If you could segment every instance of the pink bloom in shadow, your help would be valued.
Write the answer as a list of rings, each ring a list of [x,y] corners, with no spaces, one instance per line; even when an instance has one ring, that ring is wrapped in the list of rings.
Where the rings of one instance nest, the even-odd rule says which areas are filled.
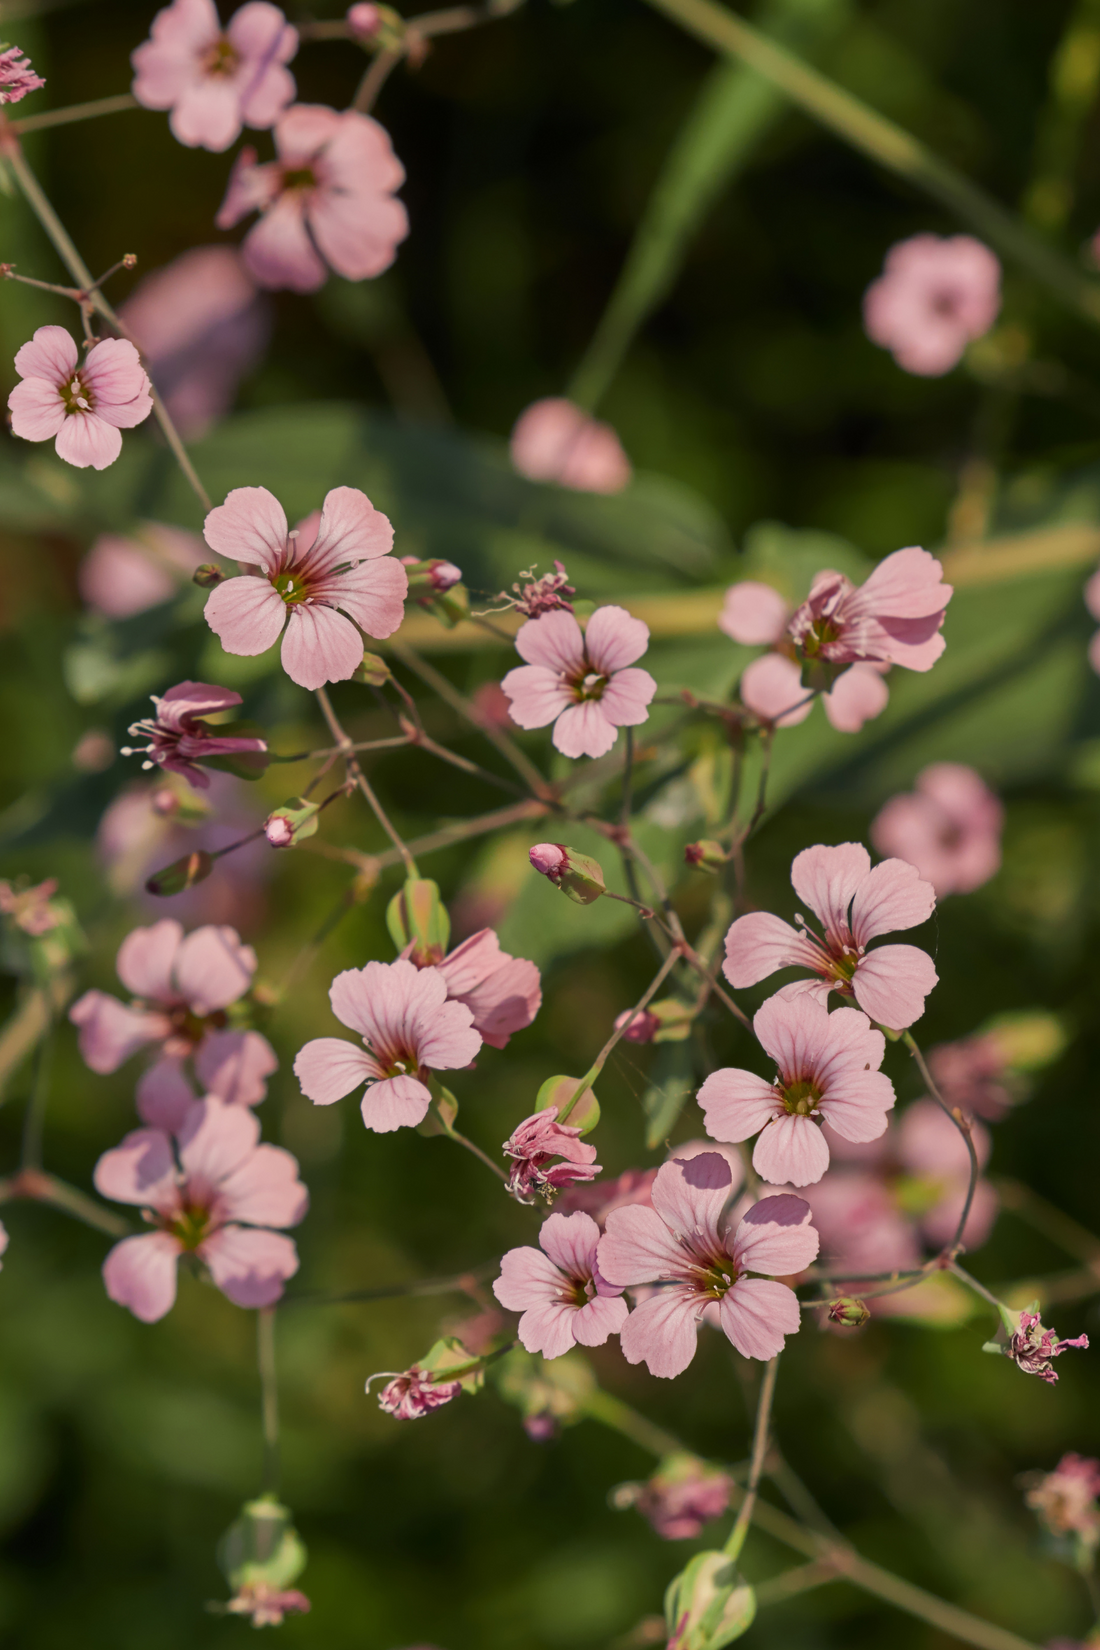
[[[78,568],[77,578],[80,594],[90,609],[109,618],[126,618],[168,601],[207,558],[207,549],[199,536],[180,529],[149,522],[140,525],[133,536],[102,534],[97,537]]]
[[[266,752],[266,742],[258,737],[220,736],[217,728],[206,724],[201,718],[240,705],[241,695],[221,687],[189,681],[175,685],[162,696],[151,696],[157,715],[131,725],[128,733],[145,737],[149,743],[139,748],[122,747],[122,755],[147,754],[142,769],[158,767],[181,774],[193,785],[204,789],[209,787],[209,778],[197,764],[214,757]]]
[[[17,352],[14,365],[22,380],[8,397],[13,433],[32,442],[54,439],[58,456],[75,467],[102,470],[118,459],[122,446],[121,429],[139,425],[153,409],[151,387],[135,347],[126,340],[110,338],[93,345],[83,361],[71,335],[61,326],[43,326]]]
[[[872,870],[869,854],[861,845],[849,843],[836,846],[817,845],[802,851],[793,861],[791,874],[794,890],[821,922],[825,934],[819,939],[798,915],[798,930],[768,912],[754,912],[736,920],[727,933],[724,974],[737,990],[755,984],[781,968],[793,966],[810,970],[817,978],[785,987],[783,994],[808,993],[824,1003],[832,990],[855,1002],[874,1020],[896,1031],[909,1027],[923,1014],[925,998],[939,979],[929,956],[917,947],[893,944],[868,950],[871,941],[891,931],[913,927],[927,920],[935,906],[935,890],[901,859],[887,859]]]
[[[472,1011],[463,1003],[447,1000],[447,982],[438,967],[419,969],[405,959],[389,964],[370,962],[362,969],[345,970],[333,980],[329,996],[336,1018],[362,1036],[365,1050],[344,1039],[320,1038],[305,1044],[293,1064],[304,1094],[316,1104],[329,1105],[367,1083],[361,1107],[364,1125],[375,1132],[389,1132],[402,1126],[416,1126],[425,1116],[432,1098],[422,1073],[468,1066],[483,1042],[473,1025]]]
[[[277,1060],[267,1040],[254,1031],[228,1030],[225,1010],[248,992],[256,966],[255,954],[230,927],[203,926],[185,937],[179,921],[164,919],[150,927],[134,929],[121,944],[116,964],[120,980],[135,996],[129,1005],[95,988],[85,993],[69,1011],[69,1019],[79,1027],[79,1048],[88,1067],[103,1075],[114,1071],[143,1046],[160,1044],[160,1065],[174,1066],[193,1055],[196,1072],[206,1091],[248,1106],[262,1100],[266,1092],[265,1078],[277,1068]]]
[[[933,1077],[947,1103],[994,1121],[1001,1119],[1019,1097],[1006,1080],[1011,1069],[1005,1052],[995,1035],[976,1035],[953,1043],[937,1045],[928,1051],[927,1060]]]
[[[95,1167],[94,1183],[101,1196],[143,1208],[156,1231],[120,1241],[109,1253],[102,1269],[108,1295],[144,1322],[156,1322],[171,1309],[176,1297],[178,1259],[191,1253],[204,1263],[215,1285],[238,1306],[268,1306],[282,1295],[285,1280],[298,1270],[294,1241],[273,1229],[296,1225],[305,1215],[309,1201],[293,1155],[279,1147],[259,1143],[260,1127],[253,1113],[211,1097],[192,1103],[175,1136],[156,1127],[133,1131],[118,1147],[103,1154]]]
[[[221,153],[235,141],[244,125],[258,130],[270,127],[295,94],[295,80],[285,66],[296,54],[299,38],[279,8],[265,0],[251,0],[239,9],[223,32],[213,0],[176,0],[155,15],[149,38],[130,55],[135,77],[131,91],[143,108],[170,111],[169,128],[179,143]]]
[[[401,624],[408,585],[406,570],[391,555],[394,531],[388,519],[357,489],[342,486],[328,491],[318,521],[310,517],[291,533],[284,510],[267,488],[236,488],[205,518],[205,540],[215,553],[248,566],[248,575],[225,580],[211,591],[203,612],[227,652],[247,656],[263,653],[282,636],[281,660],[285,672],[298,684],[313,691],[328,682],[348,679],[363,660],[363,635],[386,638]]]
[[[883,274],[868,288],[863,301],[864,327],[872,341],[891,352],[899,368],[919,376],[940,376],[951,370],[961,358],[969,342],[985,335],[993,325],[1001,308],[1000,262],[984,244],[965,234],[942,238],[932,234],[919,234],[893,246],[887,254]]]
[[[890,798],[871,824],[870,837],[878,851],[911,864],[941,898],[949,894],[970,892],[988,882],[1000,867],[1004,808],[974,768],[954,763],[937,763],[925,768],[917,777],[915,791]]]
[[[605,606],[594,611],[583,634],[573,614],[556,610],[522,625],[516,637],[516,649],[527,663],[507,673],[501,685],[511,701],[511,717],[521,728],[532,729],[554,724],[553,743],[566,757],[600,757],[613,747],[620,726],[637,726],[647,721],[649,703],[656,691],[656,681],[644,670],[632,667],[648,648],[649,628],[619,606]]]
[[[473,1026],[485,1042],[498,1049],[506,1047],[512,1034],[529,1026],[534,1020],[542,1001],[540,972],[534,962],[515,958],[502,950],[496,933],[487,927],[469,937],[436,964],[447,985],[448,1000],[466,1004],[473,1016]]]
[[[530,480],[555,482],[572,490],[609,494],[623,490],[631,481],[632,469],[613,427],[596,420],[566,399],[557,397],[538,400],[523,412],[514,427],[509,445],[513,468]]]
[[[799,1329],[799,1304],[792,1290],[773,1278],[798,1273],[812,1262],[819,1248],[807,1203],[791,1194],[764,1198],[735,1225],[727,1209],[735,1188],[730,1163],[716,1150],[685,1160],[673,1159],[659,1169],[652,1188],[652,1207],[627,1207],[610,1211],[598,1249],[599,1271],[609,1282],[623,1288],[660,1284],[631,1313],[619,1334],[623,1353],[629,1363],[645,1362],[653,1376],[674,1377],[688,1367],[696,1350],[698,1325],[708,1306],[716,1303],[721,1330],[743,1356],[768,1360],[782,1351],[785,1336]]]
[[[723,1068],[709,1075],[698,1092],[708,1134],[719,1141],[737,1143],[759,1133],[752,1164],[764,1180],[801,1186],[820,1180],[829,1164],[829,1145],[819,1125],[826,1121],[841,1136],[852,1141],[870,1141],[884,1133],[895,1093],[889,1079],[879,1070],[885,1051],[885,1038],[859,1010],[841,1009],[830,1014],[821,1003],[803,994],[788,998],[781,995],[770,998],[753,1017],[754,1034],[779,1068],[773,1083],[741,1068]]]
[[[39,89],[46,84],[45,80],[34,72],[29,60],[18,46],[10,46],[0,51],[0,106],[12,104],[22,100],[26,95]]]
[[[273,131],[278,160],[258,165],[254,149],[246,149],[238,156],[216,224],[228,230],[255,210],[262,214],[241,247],[245,268],[262,287],[308,292],[323,286],[330,268],[352,282],[377,276],[390,266],[409,229],[406,207],[394,196],[406,176],[385,129],[372,118],[349,109],[340,113],[320,105],[296,105],[279,119]]]
[[[575,1345],[598,1346],[621,1329],[629,1312],[620,1287],[612,1286],[601,1276],[597,1260],[600,1229],[589,1215],[579,1212],[568,1215],[552,1214],[541,1224],[538,1248],[515,1248],[502,1256],[501,1272],[492,1289],[504,1308],[522,1313],[517,1336],[527,1351],[556,1359]]]
[[[942,582],[942,564],[920,547],[907,547],[887,556],[858,588],[844,575],[827,569],[815,575],[808,597],[791,616],[788,631],[802,660],[838,665],[869,661],[897,665],[920,672],[928,671],[944,651],[945,643],[940,632],[953,589]]]
[[[173,421],[186,440],[199,438],[230,409],[238,384],[262,356],[270,331],[269,311],[235,248],[217,245],[190,249],[164,267],[149,273],[120,308],[120,318],[146,359]]]
[[[596,1160],[596,1147],[582,1142],[580,1127],[557,1123],[558,1106],[552,1105],[524,1120],[502,1146],[504,1153],[513,1160],[507,1183],[508,1192],[521,1203],[534,1204],[540,1197],[549,1202],[558,1192],[579,1182],[590,1181],[602,1171]],[[550,1165],[555,1156],[564,1161]]]

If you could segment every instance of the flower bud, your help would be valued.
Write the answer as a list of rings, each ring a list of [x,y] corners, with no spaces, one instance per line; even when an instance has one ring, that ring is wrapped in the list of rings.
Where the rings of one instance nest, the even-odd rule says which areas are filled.
[[[306,1551],[291,1521],[291,1512],[270,1494],[244,1504],[238,1517],[221,1538],[217,1551],[217,1562],[234,1590],[261,1582],[272,1588],[286,1588],[300,1574],[306,1563]]]
[[[665,1594],[665,1618],[669,1634],[668,1650],[719,1650],[741,1636],[753,1622],[756,1606],[754,1590],[743,1580],[735,1564],[723,1552],[711,1551],[697,1554],[678,1577],[673,1580]]]
[[[686,847],[684,856],[687,864],[709,874],[717,874],[729,861],[729,854],[717,841],[704,839],[690,844]]]
[[[224,580],[225,575],[220,566],[214,563],[203,563],[195,570],[192,576],[192,582],[201,589],[212,589]]]
[[[275,848],[284,848],[292,846],[316,833],[318,826],[319,805],[299,797],[293,797],[271,813],[264,824],[264,834],[269,844]]]
[[[441,898],[439,887],[433,880],[410,878],[388,906],[386,916],[387,927],[394,943],[403,954],[407,952],[416,966],[424,967],[440,962],[446,952],[450,935],[450,919]]]
[[[596,860],[562,844],[542,843],[528,851],[531,865],[576,903],[590,904],[607,891],[602,869]]]
[[[383,659],[377,655],[365,651],[361,664],[355,668],[351,680],[374,687],[381,687],[391,678],[391,671]]]
[[[862,1328],[869,1320],[871,1315],[870,1310],[864,1301],[855,1297],[840,1297],[830,1303],[827,1316],[829,1321],[841,1326],[851,1328]]]
[[[213,869],[214,861],[211,855],[203,850],[195,850],[152,875],[145,883],[146,892],[156,896],[167,897],[180,893],[206,879]]]
[[[438,594],[443,594],[462,582],[463,575],[461,570],[451,562],[440,560],[432,560],[427,565],[427,575],[432,588]]]
[[[352,5],[346,15],[346,23],[354,38],[363,40],[370,39],[378,34],[382,26],[382,17],[378,6],[366,0]]]

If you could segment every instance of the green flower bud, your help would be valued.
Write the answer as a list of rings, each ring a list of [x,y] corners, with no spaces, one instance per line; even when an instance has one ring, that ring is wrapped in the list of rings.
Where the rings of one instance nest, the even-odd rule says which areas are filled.
[[[450,919],[441,897],[438,885],[432,880],[409,877],[401,891],[390,902],[386,915],[387,927],[395,945],[401,951],[412,945],[412,960],[421,967],[439,962],[446,953],[450,934]]]
[[[696,1555],[681,1574],[673,1580],[665,1594],[665,1617],[669,1634],[668,1650],[719,1650],[741,1636],[753,1622],[756,1606],[754,1590],[743,1580],[735,1564],[723,1552],[711,1551]]]
[[[541,843],[528,850],[531,865],[576,903],[590,904],[607,891],[601,866],[596,860],[563,844]]]
[[[869,1321],[871,1314],[865,1302],[855,1297],[841,1297],[830,1303],[827,1316],[829,1321],[845,1327],[860,1328]]]
[[[351,679],[362,684],[381,688],[390,678],[392,674],[387,664],[380,656],[365,651],[361,664],[356,667]]]
[[[290,847],[315,834],[318,828],[319,805],[299,797],[292,797],[270,814],[264,824],[264,834],[269,844],[276,848]]]
[[[146,892],[161,897],[168,897],[180,893],[206,879],[213,869],[214,861],[211,855],[203,850],[195,850],[157,872],[145,881]]]

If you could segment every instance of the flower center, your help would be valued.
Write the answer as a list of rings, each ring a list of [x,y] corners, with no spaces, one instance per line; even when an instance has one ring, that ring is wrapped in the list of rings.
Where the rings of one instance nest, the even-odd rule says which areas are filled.
[[[225,35],[221,35],[208,50],[202,59],[202,68],[204,73],[210,76],[227,77],[235,73],[239,65],[239,58],[236,50]]]
[[[810,1116],[816,1109],[821,1098],[821,1092],[808,1080],[800,1080],[778,1090],[786,1111],[789,1115]]]
[[[68,415],[94,411],[95,397],[92,391],[84,382],[79,371],[73,375],[72,379],[61,387],[60,393]]]
[[[573,696],[576,702],[601,699],[609,680],[607,675],[588,670],[584,675],[573,678],[571,685]]]
[[[273,587],[289,607],[309,600],[308,584],[299,570],[295,568],[275,576],[271,581]]]
[[[165,1223],[165,1227],[179,1242],[185,1251],[191,1252],[197,1249],[208,1234],[211,1222],[210,1211],[203,1207],[188,1205],[177,1215]]]
[[[596,1290],[594,1282],[591,1278],[579,1277],[570,1278],[563,1287],[561,1296],[563,1303],[578,1308],[583,1307],[596,1296]]]
[[[801,646],[804,657],[811,659],[818,657],[824,647],[838,640],[841,628],[830,618],[822,616],[815,619],[801,641]]]
[[[309,166],[295,169],[285,169],[282,174],[282,187],[284,191],[314,189],[317,185],[317,179],[314,170]]]

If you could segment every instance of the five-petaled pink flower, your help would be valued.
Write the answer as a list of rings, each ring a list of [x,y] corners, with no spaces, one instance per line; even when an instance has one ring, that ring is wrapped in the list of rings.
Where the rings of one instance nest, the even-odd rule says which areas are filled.
[[[390,554],[394,533],[389,521],[358,488],[340,487],[328,491],[317,523],[310,517],[291,533],[283,507],[265,487],[232,489],[224,503],[206,515],[204,538],[215,553],[248,565],[249,575],[225,580],[212,590],[204,608],[205,617],[227,652],[249,656],[264,652],[283,635],[281,657],[284,670],[297,683],[313,691],[328,682],[348,679],[363,660],[363,633],[386,638],[401,624],[408,585],[406,570]]]
[[[470,936],[447,955],[430,961],[445,978],[449,1000],[467,1005],[473,1016],[473,1026],[485,1042],[499,1050],[506,1046],[512,1034],[529,1026],[535,1018],[542,1001],[540,972],[536,965],[527,959],[515,958],[502,950],[495,930],[486,928]],[[412,957],[417,966],[425,966],[425,959]]]
[[[579,1212],[568,1215],[552,1214],[541,1224],[538,1249],[527,1247],[511,1249],[502,1256],[501,1274],[492,1287],[495,1295],[506,1309],[521,1312],[518,1337],[527,1351],[555,1359],[576,1345],[601,1346],[611,1335],[619,1332],[628,1316],[628,1305],[622,1298],[622,1288],[609,1284],[601,1275],[597,1258],[600,1229],[589,1215]]]
[[[928,671],[944,651],[945,642],[940,632],[953,588],[943,583],[941,563],[920,547],[907,547],[886,556],[858,588],[843,574],[826,569],[815,576],[808,596],[791,617],[787,630],[803,660],[838,665],[869,661],[895,664],[919,672]]]
[[[558,1106],[551,1105],[524,1120],[502,1146],[504,1153],[513,1160],[507,1183],[508,1192],[521,1203],[534,1204],[540,1197],[549,1202],[561,1190],[576,1183],[591,1181],[603,1171],[596,1161],[597,1152],[595,1146],[582,1142],[580,1127],[558,1123]],[[551,1164],[553,1157],[561,1158],[561,1162]]]
[[[406,176],[385,129],[372,118],[352,110],[338,111],[319,105],[296,105],[279,119],[273,131],[278,160],[260,165],[251,147],[240,152],[215,222],[226,230],[254,211],[262,213],[241,247],[245,266],[262,287],[308,292],[323,286],[330,268],[352,282],[377,276],[390,266],[409,229],[406,208],[394,195]]]
[[[54,325],[40,327],[15,355],[15,367],[22,380],[8,396],[13,434],[30,441],[54,439],[58,456],[75,467],[102,470],[115,461],[121,452],[121,429],[139,425],[153,409],[151,387],[135,346],[126,340],[110,338],[95,344],[81,363],[77,345],[65,328]]]
[[[0,106],[19,102],[28,94],[39,89],[46,84],[45,80],[34,72],[29,60],[19,46],[10,46],[0,51]]]
[[[1056,1331],[1044,1328],[1039,1313],[1025,1310],[1020,1313],[1018,1326],[1001,1349],[1023,1372],[1036,1375],[1049,1384],[1056,1384],[1059,1377],[1051,1361],[1068,1349],[1089,1349],[1089,1337],[1084,1334],[1072,1339],[1058,1339]]]
[[[174,686],[162,696],[151,695],[157,715],[132,724],[128,730],[131,735],[142,735],[149,741],[144,747],[122,747],[122,755],[147,754],[142,767],[147,770],[159,767],[181,774],[195,787],[209,788],[209,778],[197,764],[217,757],[266,752],[266,742],[259,737],[220,736],[217,727],[208,726],[201,718],[241,704],[241,695],[218,686],[187,681]]]
[[[457,1397],[463,1389],[461,1381],[438,1380],[415,1363],[409,1370],[393,1375],[380,1392],[378,1402],[381,1409],[399,1419],[413,1419],[420,1418]],[[372,1382],[378,1376],[372,1376],[366,1384],[368,1393]]]
[[[630,667],[647,651],[649,627],[619,606],[604,606],[593,612],[584,634],[572,613],[554,610],[524,624],[516,635],[516,649],[527,663],[508,672],[501,685],[511,701],[511,717],[521,728],[532,729],[554,723],[553,744],[568,757],[600,757],[614,746],[620,726],[637,726],[647,720],[649,703],[656,691],[656,681],[644,670]]]
[[[432,1098],[424,1077],[425,1071],[465,1067],[475,1058],[483,1040],[473,1025],[473,1013],[464,1003],[447,1000],[447,981],[435,966],[419,970],[405,959],[389,964],[372,961],[363,968],[344,971],[333,980],[329,995],[336,1018],[362,1036],[365,1050],[344,1039],[325,1037],[308,1042],[293,1063],[304,1094],[316,1104],[331,1104],[367,1083],[361,1107],[365,1127],[379,1133],[421,1123]]]
[[[298,1270],[294,1241],[274,1229],[297,1225],[308,1208],[308,1192],[299,1179],[296,1159],[282,1148],[259,1143],[260,1127],[253,1113],[210,1096],[191,1105],[175,1137],[162,1129],[146,1128],[131,1132],[118,1147],[103,1154],[95,1167],[94,1184],[102,1196],[143,1208],[157,1230],[120,1241],[108,1254],[102,1271],[109,1296],[144,1322],[155,1322],[168,1312],[176,1299],[178,1259],[191,1253],[206,1265],[216,1286],[238,1306],[268,1306],[282,1295],[285,1280]]]
[[[295,94],[295,80],[285,65],[297,52],[298,36],[279,8],[265,0],[251,0],[239,9],[223,32],[213,0],[175,0],[155,16],[149,38],[130,55],[135,74],[132,90],[136,101],[148,109],[171,110],[169,129],[181,144],[221,153],[235,141],[244,125],[258,130],[270,127]]]
[[[943,238],[926,232],[892,246],[886,257],[883,274],[866,290],[863,303],[864,324],[871,341],[890,351],[899,367],[917,376],[942,376],[959,362],[968,343],[987,334],[997,317],[1001,304],[999,259],[982,243],[967,234]]]
[[[197,1076],[206,1091],[248,1106],[264,1099],[266,1077],[277,1068],[278,1061],[266,1039],[256,1032],[227,1029],[226,1009],[248,992],[256,966],[256,955],[230,926],[203,926],[185,937],[181,923],[166,918],[147,928],[135,928],[122,943],[115,961],[119,977],[136,999],[128,1005],[97,989],[88,990],[70,1009],[69,1019],[80,1028],[79,1049],[89,1068],[103,1075],[115,1071],[143,1045],[161,1044],[153,1092],[182,1092],[178,1064],[192,1054]],[[159,1122],[165,1115],[153,1100],[153,1114]]]
[[[879,852],[907,862],[934,888],[938,897],[972,891],[990,880],[1000,867],[1004,808],[973,767],[946,762],[929,765],[917,776],[914,792],[891,797],[870,825],[870,838]]]
[[[536,401],[520,415],[510,438],[510,454],[515,470],[532,480],[554,482],[573,490],[610,494],[623,490],[632,478],[632,467],[612,426],[597,420],[565,398],[553,397]]]
[[[797,930],[771,913],[754,912],[736,920],[727,933],[723,971],[735,989],[747,987],[788,966],[809,969],[817,978],[786,987],[783,994],[808,993],[824,1003],[831,990],[853,1000],[875,1021],[894,1030],[906,1029],[922,1016],[925,998],[939,979],[930,957],[916,946],[889,945],[867,950],[871,941],[888,932],[917,926],[931,916],[936,894],[912,866],[899,859],[885,860],[872,870],[869,854],[860,844],[848,843],[835,846],[817,845],[802,851],[792,862],[791,879],[796,892],[819,919],[825,932],[819,940],[799,914]]]
[[[632,1310],[620,1333],[621,1350],[629,1363],[645,1362],[653,1376],[674,1377],[688,1367],[696,1351],[698,1325],[710,1305],[717,1303],[720,1328],[743,1356],[769,1361],[782,1350],[785,1336],[799,1329],[799,1303],[792,1290],[773,1278],[751,1277],[750,1273],[793,1275],[808,1266],[817,1255],[818,1241],[806,1202],[790,1194],[768,1197],[753,1205],[735,1227],[727,1209],[736,1184],[729,1162],[717,1151],[667,1162],[659,1170],[652,1187],[652,1207],[622,1207],[610,1211],[598,1249],[599,1272],[611,1284],[626,1288],[652,1284],[662,1285]]]
[[[722,1068],[709,1075],[698,1092],[708,1134],[718,1141],[736,1143],[760,1133],[753,1155],[753,1167],[767,1182],[806,1185],[820,1180],[830,1161],[829,1145],[819,1125],[823,1121],[847,1140],[868,1141],[883,1135],[895,1096],[891,1081],[879,1070],[885,1051],[885,1038],[859,1010],[842,1008],[830,1014],[822,1004],[803,994],[788,998],[781,995],[770,998],[754,1015],[753,1032],[779,1069],[773,1082],[741,1068]]]

